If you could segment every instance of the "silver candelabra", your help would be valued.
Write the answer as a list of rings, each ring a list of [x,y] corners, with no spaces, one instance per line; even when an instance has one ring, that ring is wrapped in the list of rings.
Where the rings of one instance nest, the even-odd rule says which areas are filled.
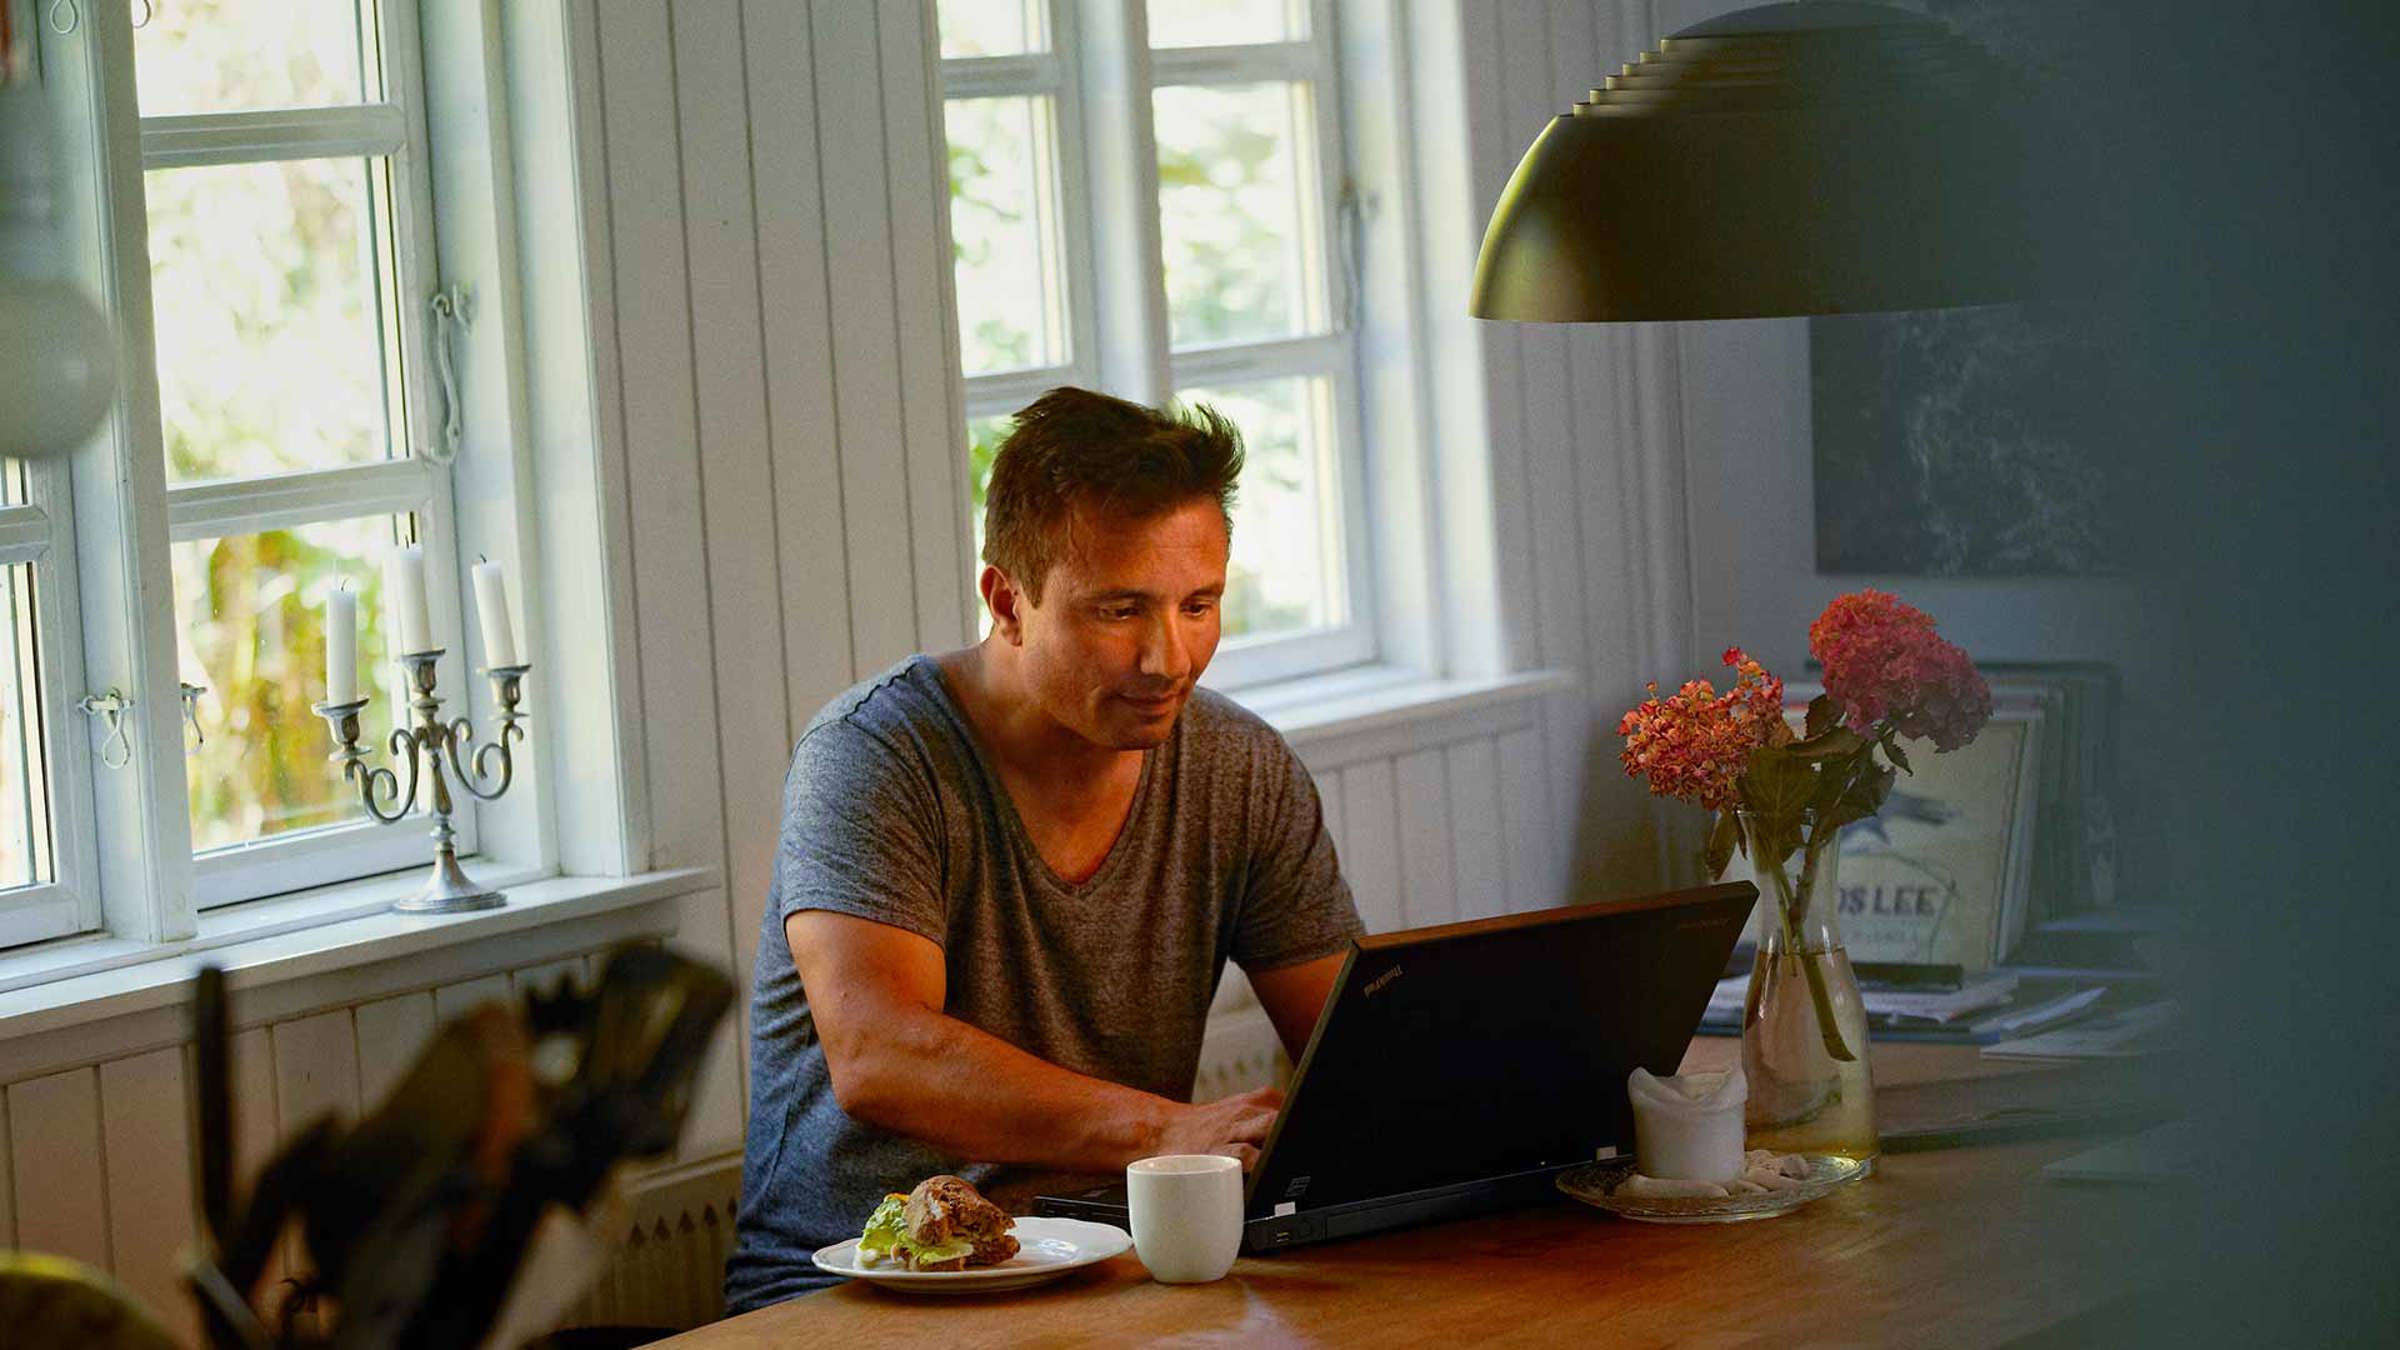
[[[449,776],[473,798],[490,801],[505,795],[513,780],[513,743],[525,739],[519,707],[527,665],[488,668],[484,673],[493,683],[501,723],[493,741],[477,747],[470,719],[443,720],[435,671],[442,648],[399,656],[408,675],[415,726],[395,728],[388,741],[391,756],[406,763],[406,787],[393,767],[370,767],[360,743],[360,715],[370,700],[314,704],[314,710],[326,720],[338,747],[328,759],[343,766],[344,777],[356,784],[363,806],[378,823],[395,824],[407,818],[416,807],[421,765],[431,784],[430,805],[435,856],[427,882],[413,896],[394,902],[394,910],[431,915],[495,908],[505,903],[504,893],[481,886],[465,874],[457,862]]]

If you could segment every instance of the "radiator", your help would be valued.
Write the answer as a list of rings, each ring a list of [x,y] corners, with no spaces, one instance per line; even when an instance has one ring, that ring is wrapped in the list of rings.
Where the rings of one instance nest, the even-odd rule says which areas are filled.
[[[628,1215],[601,1269],[561,1323],[565,1326],[654,1326],[685,1330],[723,1316],[722,1281],[725,1262],[731,1250],[740,1167],[738,1158],[719,1160],[696,1173],[668,1183],[639,1187],[630,1198]]]

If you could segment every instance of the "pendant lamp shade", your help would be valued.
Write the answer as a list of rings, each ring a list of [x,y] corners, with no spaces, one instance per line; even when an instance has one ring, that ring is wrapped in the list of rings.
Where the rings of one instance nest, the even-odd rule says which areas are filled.
[[[1992,303],[2021,297],[2031,274],[2020,137],[2004,110],[2002,71],[1984,51],[1935,20],[1878,5],[1805,1],[1746,9],[1674,34],[1543,130],[1514,173],[1487,228],[1469,307],[1476,317],[1529,321],[1668,320],[1826,314]]]

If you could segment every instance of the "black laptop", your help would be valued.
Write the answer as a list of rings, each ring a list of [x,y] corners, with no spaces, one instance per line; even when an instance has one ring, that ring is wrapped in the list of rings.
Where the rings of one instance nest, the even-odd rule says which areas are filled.
[[[1626,1079],[1636,1065],[1665,1076],[1676,1071],[1758,893],[1749,882],[1736,883],[1365,937],[1354,943],[1297,1069],[1283,1112],[1248,1183],[1244,1249],[1256,1253],[1518,1205],[1549,1194],[1556,1172],[1633,1146]],[[1089,1192],[1038,1197],[1034,1213],[1127,1223],[1122,1182]]]

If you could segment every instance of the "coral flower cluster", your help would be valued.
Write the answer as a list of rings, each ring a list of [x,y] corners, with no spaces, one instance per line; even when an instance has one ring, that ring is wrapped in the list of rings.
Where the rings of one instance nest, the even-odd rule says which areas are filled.
[[[1810,625],[1809,649],[1823,668],[1826,692],[1842,709],[1847,726],[1865,736],[1888,718],[1900,737],[1931,739],[1938,751],[1953,750],[1971,741],[1991,713],[1991,691],[1965,651],[1937,635],[1933,618],[1886,593],[1868,589],[1838,598]]]
[[[1647,779],[1653,794],[1689,801],[1711,811],[1729,810],[1738,804],[1740,783],[1752,749],[1790,741],[1793,736],[1782,715],[1784,683],[1737,647],[1725,650],[1722,661],[1737,672],[1734,685],[1720,694],[1708,680],[1689,680],[1671,696],[1659,698],[1656,682],[1647,686],[1650,696],[1623,716],[1616,730],[1625,743],[1620,758],[1628,775]]]

